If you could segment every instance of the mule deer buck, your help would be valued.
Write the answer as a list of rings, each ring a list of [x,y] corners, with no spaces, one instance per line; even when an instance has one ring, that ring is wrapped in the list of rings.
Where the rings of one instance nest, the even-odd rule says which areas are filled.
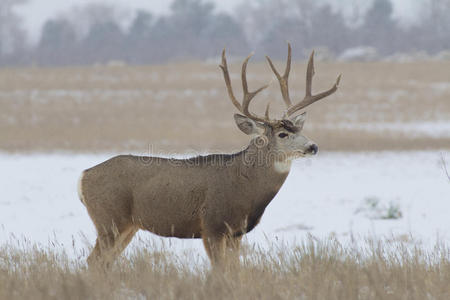
[[[246,68],[251,55],[246,58],[242,66],[241,78],[243,89],[243,99],[241,104],[236,98],[233,92],[224,49],[222,56],[222,70],[228,94],[233,104],[241,114],[235,114],[234,119],[239,129],[252,138],[247,148],[240,152],[232,154],[215,154],[185,159],[178,159],[124,155],[114,157],[83,172],[79,181],[79,194],[97,230],[98,235],[95,246],[88,258],[88,265],[108,265],[124,250],[139,229],[146,230],[165,237],[192,238],[201,238],[212,265],[218,265],[230,252],[226,249],[238,250],[242,236],[253,229],[259,222],[267,206],[278,192],[289,173],[292,160],[307,155],[317,154],[318,146],[301,133],[305,119],[305,112],[294,117],[295,113],[315,102],[332,94],[337,90],[340,79],[339,75],[334,85],[328,90],[316,95],[312,95],[312,81],[314,73],[313,52],[309,59],[306,75],[306,93],[303,100],[295,104],[291,102],[288,87],[288,80],[291,64],[291,48],[289,44],[286,68],[283,75],[279,74],[270,58],[266,57],[270,67],[278,79],[283,99],[287,109],[282,119],[270,119],[268,105],[264,118],[249,111],[250,101],[268,85],[249,92],[246,76]]]

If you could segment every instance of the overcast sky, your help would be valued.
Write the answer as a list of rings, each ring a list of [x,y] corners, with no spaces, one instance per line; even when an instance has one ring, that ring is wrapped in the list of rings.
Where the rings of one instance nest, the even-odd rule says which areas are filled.
[[[119,5],[130,10],[143,9],[149,10],[158,15],[168,13],[171,0],[29,0],[29,3],[19,8],[18,11],[23,16],[26,23],[26,27],[34,41],[38,38],[42,24],[48,19],[52,17],[68,10],[75,5],[80,6],[89,3],[106,3]],[[421,6],[427,0],[390,0],[394,5],[394,15],[399,18],[404,22],[408,22],[416,16],[420,12]],[[246,0],[211,0],[216,4],[217,9],[223,11],[232,12],[235,6]],[[356,1],[361,1],[366,3],[372,0],[320,0],[323,2],[327,2],[333,5],[339,4],[350,7],[342,3],[352,3]],[[258,1],[256,0],[247,0],[247,1]]]

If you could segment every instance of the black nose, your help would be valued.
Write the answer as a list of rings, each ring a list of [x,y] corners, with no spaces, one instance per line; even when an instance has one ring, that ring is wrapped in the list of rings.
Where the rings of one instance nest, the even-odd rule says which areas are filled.
[[[309,148],[309,152],[313,154],[316,154],[318,151],[318,146],[316,144],[312,144]]]

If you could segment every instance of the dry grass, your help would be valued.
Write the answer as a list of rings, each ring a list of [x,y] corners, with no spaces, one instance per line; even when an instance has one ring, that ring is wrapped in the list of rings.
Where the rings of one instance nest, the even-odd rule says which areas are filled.
[[[224,271],[211,271],[207,263],[195,259],[195,255],[177,256],[166,249],[136,248],[129,252],[127,257],[121,257],[111,270],[106,273],[86,270],[84,258],[70,259],[66,255],[44,248],[35,246],[21,247],[9,245],[0,246],[0,299],[450,299],[450,253],[448,248],[441,245],[428,252],[405,242],[394,241],[369,242],[367,247],[344,247],[333,239],[322,241],[311,238],[296,247],[279,247],[266,250],[260,250],[248,246],[244,248],[240,266],[233,265]]]
[[[59,150],[82,151],[122,151],[129,150],[145,153],[151,144],[153,152],[163,151],[210,150],[224,151],[242,147],[248,139],[235,128],[231,115],[236,112],[227,97],[221,73],[217,65],[196,62],[161,66],[131,67],[94,67],[51,69],[4,69],[0,71],[0,149],[8,151],[44,151]],[[450,147],[450,137],[435,138],[428,136],[418,136],[413,132],[400,133],[390,130],[371,132],[355,128],[342,129],[342,125],[391,122],[449,121],[450,117],[450,85],[448,78],[449,62],[420,62],[404,64],[386,63],[333,63],[317,62],[314,87],[316,91],[329,87],[338,73],[344,73],[340,90],[328,100],[313,105],[309,110],[309,119],[305,129],[306,134],[319,143],[322,149],[335,150],[433,149]],[[255,100],[254,110],[261,112],[266,103],[272,98],[273,115],[280,114],[283,107],[276,79],[269,89]],[[249,80],[251,87],[255,88],[273,79],[269,69],[263,62],[249,65]],[[304,89],[305,63],[296,63],[291,76],[291,92],[293,99],[301,97]],[[239,70],[240,62],[230,62],[235,91],[240,94]]]

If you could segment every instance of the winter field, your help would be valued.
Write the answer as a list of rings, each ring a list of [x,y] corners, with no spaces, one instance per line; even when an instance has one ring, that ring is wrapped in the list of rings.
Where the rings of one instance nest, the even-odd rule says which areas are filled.
[[[324,153],[316,157],[297,160],[285,184],[267,209],[261,222],[247,237],[247,243],[263,246],[269,242],[296,244],[310,234],[319,238],[335,237],[344,244],[362,241],[366,238],[385,238],[421,244],[430,249],[437,243],[450,241],[450,225],[448,218],[450,207],[450,189],[442,159],[450,156],[448,151],[413,151],[409,152],[365,152],[357,153],[335,152]],[[95,242],[95,230],[84,207],[78,199],[76,187],[77,180],[83,169],[107,159],[108,155],[50,154],[16,155],[0,154],[2,200],[0,204],[0,243],[23,239],[46,246],[56,244],[73,255]],[[158,241],[163,240],[171,245],[172,250],[181,251],[194,248],[198,255],[206,257],[200,240],[161,239],[150,233],[141,233],[141,239]]]
[[[219,273],[210,273],[208,260],[200,240],[184,240],[173,238],[160,238],[150,233],[141,231],[106,277],[104,273],[86,272],[85,260],[95,240],[95,231],[85,209],[77,197],[76,181],[83,168],[96,164],[109,156],[96,154],[0,154],[2,200],[0,204],[0,285],[0,297],[5,299],[18,298],[46,299],[50,296],[68,299],[116,297],[120,299],[177,298],[274,298],[318,297],[322,299],[384,299],[415,298],[446,299],[450,292],[448,281],[450,277],[450,227],[448,219],[450,208],[450,182],[443,165],[449,155],[448,150],[435,151],[383,152],[329,152],[310,159],[298,160],[281,190],[266,210],[260,225],[247,235],[244,241],[240,267],[232,265],[230,270]],[[16,289],[22,284],[26,288]]]
[[[81,171],[117,154],[130,153],[139,155],[154,154],[183,157],[213,152],[233,152],[245,146],[249,139],[236,129],[232,116],[234,112],[216,64],[195,62],[148,67],[135,67],[119,65],[56,69],[0,69],[0,299],[111,299],[173,299],[248,298],[271,299],[448,299],[450,295],[450,177],[450,87],[449,62],[373,63],[344,63],[316,62],[315,91],[328,88],[337,74],[343,73],[342,85],[336,94],[308,109],[308,118],[304,131],[321,148],[317,156],[296,160],[285,183],[265,212],[260,224],[245,237],[240,266],[232,266],[223,274],[212,273],[201,241],[159,237],[147,232],[139,232],[125,253],[108,273],[87,271],[85,262],[96,236],[94,227],[77,195],[77,181]],[[265,64],[249,64],[249,84],[252,89],[272,80],[270,88],[256,99],[254,109],[258,111],[271,99],[274,118],[283,108],[278,86]],[[297,62],[291,76],[293,99],[300,98],[304,90],[304,62]],[[240,93],[239,72],[240,61],[229,60],[235,93]]]

